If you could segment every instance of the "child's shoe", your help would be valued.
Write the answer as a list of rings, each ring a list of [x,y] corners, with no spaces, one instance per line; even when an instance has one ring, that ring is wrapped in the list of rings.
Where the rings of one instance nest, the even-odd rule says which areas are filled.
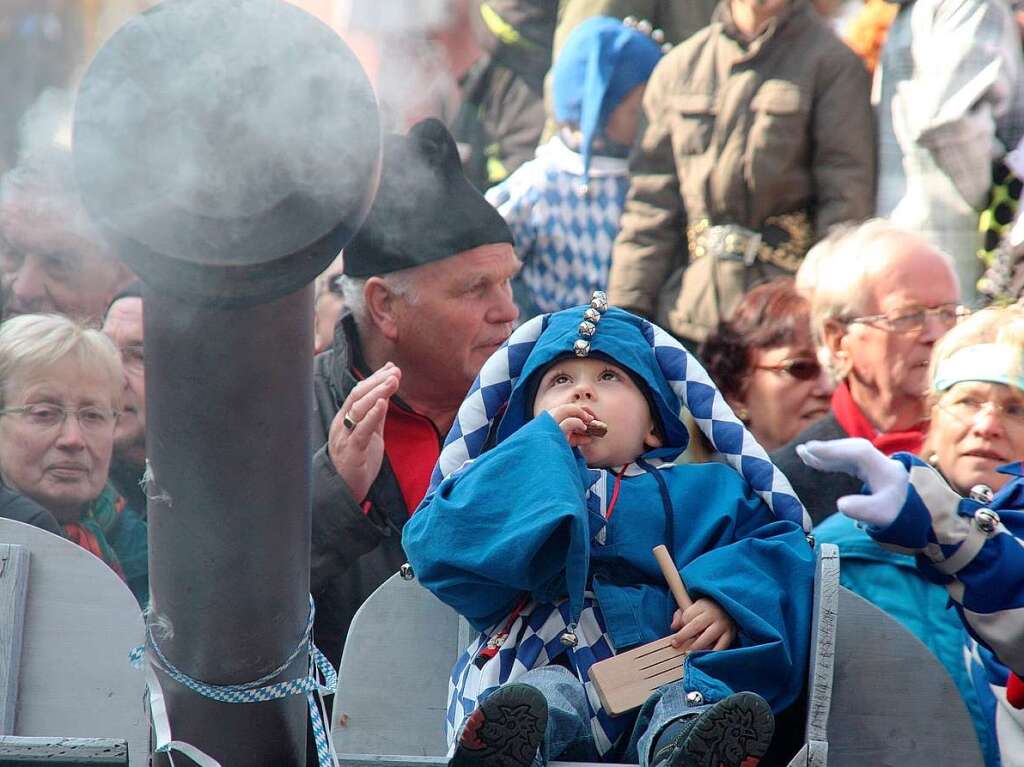
[[[769,747],[774,729],[774,719],[770,705],[756,693],[742,692],[731,695],[698,714],[687,715],[671,721],[657,737],[652,749],[651,767],[755,767]]]
[[[455,751],[448,767],[530,767],[545,734],[548,714],[547,702],[539,690],[527,684],[510,683],[502,686],[480,704],[467,719],[458,737]]]

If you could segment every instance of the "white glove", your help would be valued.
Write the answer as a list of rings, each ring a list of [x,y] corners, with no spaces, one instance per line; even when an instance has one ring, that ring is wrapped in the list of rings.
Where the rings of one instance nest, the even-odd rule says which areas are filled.
[[[899,514],[907,497],[909,481],[909,474],[901,463],[887,457],[863,438],[847,438],[828,441],[811,441],[796,447],[796,452],[806,465],[821,471],[843,472],[855,476],[870,487],[870,495],[859,494],[840,497],[837,502],[837,509],[850,518],[881,528],[890,525]]]

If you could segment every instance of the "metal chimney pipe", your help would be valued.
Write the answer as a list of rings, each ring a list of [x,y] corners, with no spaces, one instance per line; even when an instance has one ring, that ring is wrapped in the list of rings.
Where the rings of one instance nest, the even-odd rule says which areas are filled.
[[[144,281],[148,457],[153,480],[148,489],[152,623],[171,627],[155,636],[168,661],[189,677],[212,684],[239,684],[259,679],[286,660],[301,638],[308,611],[313,320],[311,279],[328,265],[361,224],[375,193],[380,163],[380,130],[374,93],[356,59],[332,30],[284,0],[166,0],[123,26],[96,55],[79,88],[72,131],[76,176],[84,204],[117,251]],[[174,738],[194,745],[226,765],[304,765],[307,704],[303,696],[245,705],[215,702],[158,673]],[[305,677],[308,657],[302,653],[274,682]]]
[[[191,676],[216,685],[252,681],[280,664],[299,642],[308,613],[310,509],[309,415],[311,411],[312,291],[308,286],[282,298],[246,308],[198,308],[147,286],[144,292],[147,375],[147,451],[155,482],[149,486],[150,579],[156,614],[170,622],[174,635],[158,640],[168,659]],[[264,703],[230,704],[211,701],[161,676],[175,738],[196,745],[226,765],[300,765],[304,763],[307,707],[303,695]],[[302,654],[279,679],[295,679],[306,675],[307,656]]]

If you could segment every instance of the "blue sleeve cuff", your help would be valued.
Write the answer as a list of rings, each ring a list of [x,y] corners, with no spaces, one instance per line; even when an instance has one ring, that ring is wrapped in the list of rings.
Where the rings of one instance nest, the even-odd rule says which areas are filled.
[[[892,523],[885,527],[866,527],[868,534],[878,542],[910,549],[923,549],[928,545],[932,521],[931,514],[911,483],[908,487],[907,497],[900,512]]]

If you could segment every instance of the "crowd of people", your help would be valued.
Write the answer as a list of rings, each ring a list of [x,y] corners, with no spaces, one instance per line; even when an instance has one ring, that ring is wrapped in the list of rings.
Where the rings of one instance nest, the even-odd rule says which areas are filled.
[[[891,614],[924,642],[951,674],[972,716],[986,765],[1024,765],[1024,623],[1024,312],[1007,278],[992,292],[994,267],[1011,276],[1024,255],[1024,216],[1016,219],[1024,168],[1024,15],[1005,0],[901,0],[872,45],[841,39],[823,4],[801,0],[722,0],[720,4],[565,0],[555,18],[541,4],[507,0],[479,4],[492,45],[467,86],[476,146],[435,118],[385,137],[380,186],[366,222],[317,282],[315,312],[311,583],[317,645],[337,667],[354,613],[370,593],[409,560],[420,580],[481,631],[454,671],[447,731],[456,767],[524,767],[556,758],[630,760],[653,766],[752,765],[769,753],[774,717],[798,703],[807,659],[814,557],[806,536],[840,547],[842,583]],[[94,226],[78,198],[69,150],[55,145],[24,156],[0,181],[0,264],[4,300],[0,334],[0,514],[71,539],[108,563],[144,607],[148,604],[144,290]],[[668,634],[690,652],[684,679],[656,693],[636,716],[612,717],[585,689],[592,663]],[[678,610],[649,551],[665,542],[694,602]],[[776,492],[765,492],[753,465],[769,467]],[[984,279],[979,249],[998,252]],[[1001,218],[994,248],[980,229]],[[743,734],[728,725],[739,717],[753,724]]]

